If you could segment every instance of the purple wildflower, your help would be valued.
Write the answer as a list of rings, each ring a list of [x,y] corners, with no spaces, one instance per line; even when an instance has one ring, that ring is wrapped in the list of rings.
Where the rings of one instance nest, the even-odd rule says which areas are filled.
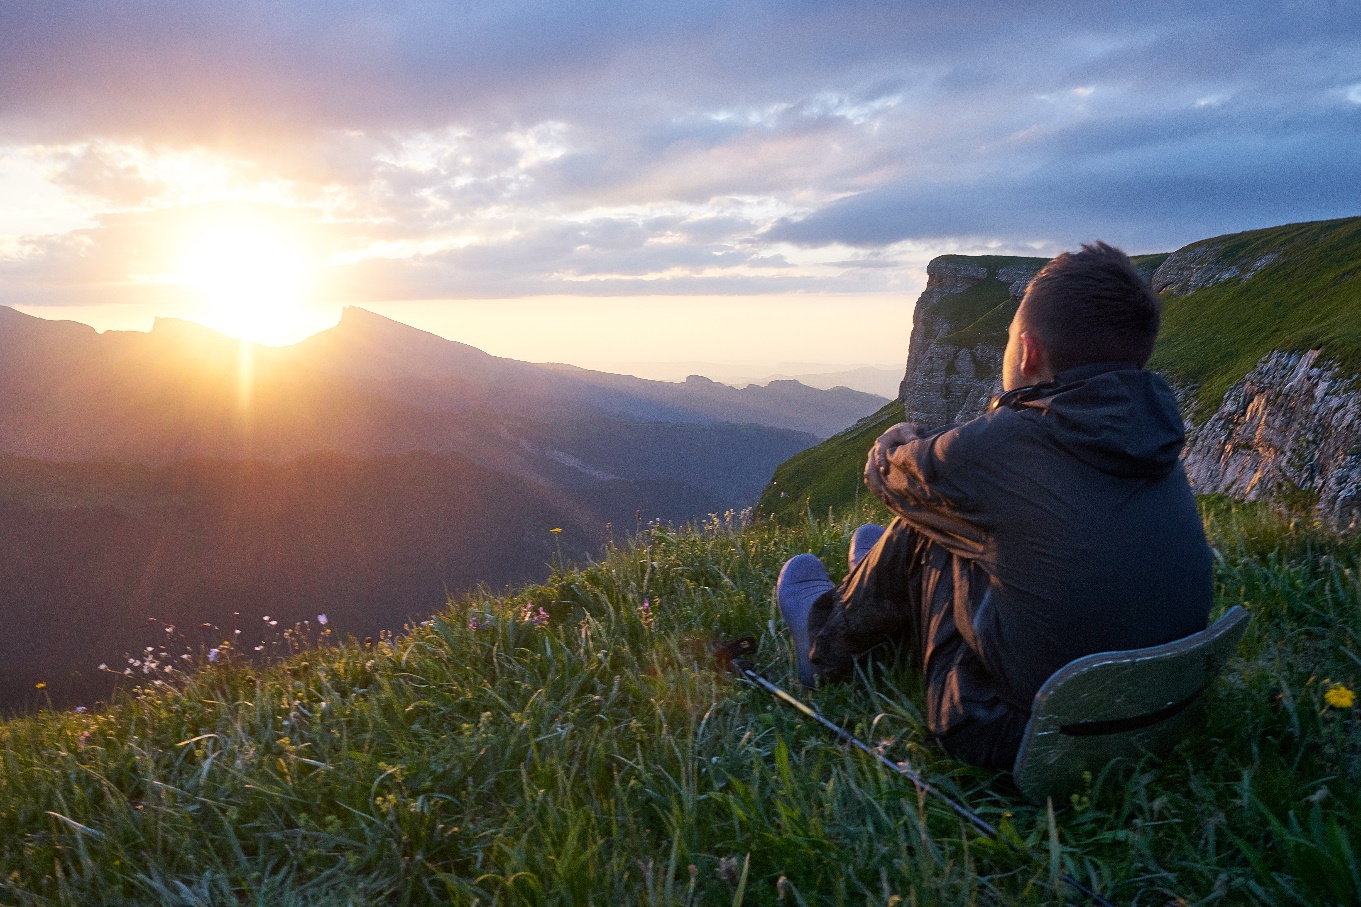
[[[536,610],[532,603],[525,605],[520,615],[520,619],[535,626],[543,626],[547,624],[549,620],[549,615],[543,606],[539,606]]]

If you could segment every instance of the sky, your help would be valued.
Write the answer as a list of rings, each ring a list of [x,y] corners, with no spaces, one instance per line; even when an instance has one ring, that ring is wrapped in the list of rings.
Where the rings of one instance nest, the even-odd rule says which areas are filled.
[[[927,262],[940,253],[1054,254],[1098,237],[1135,253],[1171,250],[1201,238],[1279,224],[1361,214],[1361,11],[1352,0],[1198,2],[683,2],[177,2],[23,0],[0,5],[0,304],[107,328],[147,330],[154,316],[184,317],[276,344],[334,324],[343,305],[358,305],[501,355],[605,368],[684,359],[746,366],[787,362],[901,366]]]

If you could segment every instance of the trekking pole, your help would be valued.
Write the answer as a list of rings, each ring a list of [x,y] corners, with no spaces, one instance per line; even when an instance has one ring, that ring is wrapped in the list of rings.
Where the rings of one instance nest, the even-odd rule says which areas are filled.
[[[905,763],[891,761],[880,751],[870,746],[757,672],[751,662],[742,657],[755,654],[756,645],[754,637],[745,637],[721,647],[714,653],[722,665],[827,729],[839,740],[859,750],[893,772],[910,780],[922,794],[931,796],[944,803],[957,815],[985,835],[1004,844],[1043,867],[1047,862],[1031,849],[1005,837],[992,825],[962,804],[929,784],[920,774]],[[1066,872],[1059,875],[1059,880],[1103,907],[1116,907],[1113,903]]]

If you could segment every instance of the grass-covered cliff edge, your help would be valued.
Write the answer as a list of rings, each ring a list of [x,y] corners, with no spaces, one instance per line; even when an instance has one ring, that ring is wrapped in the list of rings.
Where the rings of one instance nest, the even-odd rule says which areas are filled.
[[[1343,219],[1287,225],[1208,239],[1187,246],[1170,255],[1154,276],[1154,285],[1164,301],[1163,326],[1150,366],[1194,388],[1204,415],[1213,410],[1229,388],[1272,350],[1295,351],[1321,349],[1323,357],[1354,373],[1361,373],[1361,216]]]
[[[1164,306],[1162,330],[1150,367],[1166,373],[1180,384],[1193,389],[1204,416],[1214,409],[1229,388],[1271,351],[1322,350],[1322,356],[1357,374],[1361,368],[1361,216],[1336,220],[1291,224],[1200,240],[1168,254],[1135,256],[1135,264],[1160,294]],[[946,328],[925,341],[945,340],[951,346],[972,350],[982,346],[1000,350],[1025,281],[1044,264],[1044,259],[995,256],[944,255],[932,262],[943,271],[953,269],[959,277],[975,271],[979,276],[957,288],[942,280],[946,292],[935,296],[929,287],[917,309]]]
[[[971,904],[1058,903],[1047,874],[972,836],[952,815],[756,691],[715,670],[707,652],[714,641],[755,633],[762,668],[778,682],[792,682],[791,663],[770,596],[779,565],[794,552],[814,551],[841,573],[849,532],[873,511],[862,506],[827,520],[649,530],[582,569],[558,569],[547,583],[507,596],[476,595],[453,602],[428,624],[369,646],[350,644],[303,651],[277,667],[260,671],[230,658],[98,712],[45,714],[0,725],[0,904]],[[1361,547],[1250,508],[1217,503],[1206,512],[1216,558],[1216,612],[1242,602],[1254,613],[1247,639],[1210,696],[1208,721],[1160,764],[1145,763],[1126,784],[1102,780],[1054,816],[1055,859],[1120,903],[1354,903],[1359,892],[1361,731],[1342,691],[1357,688]],[[948,761],[923,732],[909,671],[892,663],[807,698],[897,759],[905,759],[1049,857],[1051,830],[1045,812],[1021,804],[1005,780]]]

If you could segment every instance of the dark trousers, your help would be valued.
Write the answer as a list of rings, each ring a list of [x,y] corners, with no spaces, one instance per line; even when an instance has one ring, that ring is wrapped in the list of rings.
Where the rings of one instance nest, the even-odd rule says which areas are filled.
[[[820,597],[809,612],[810,659],[817,676],[832,679],[849,675],[855,659],[879,645],[897,643],[907,651],[924,674],[929,729],[954,759],[998,770],[1011,770],[1030,712],[1004,702],[976,651],[981,642],[973,638],[972,610],[988,588],[989,578],[972,561],[952,553],[898,518],[838,587]]]

